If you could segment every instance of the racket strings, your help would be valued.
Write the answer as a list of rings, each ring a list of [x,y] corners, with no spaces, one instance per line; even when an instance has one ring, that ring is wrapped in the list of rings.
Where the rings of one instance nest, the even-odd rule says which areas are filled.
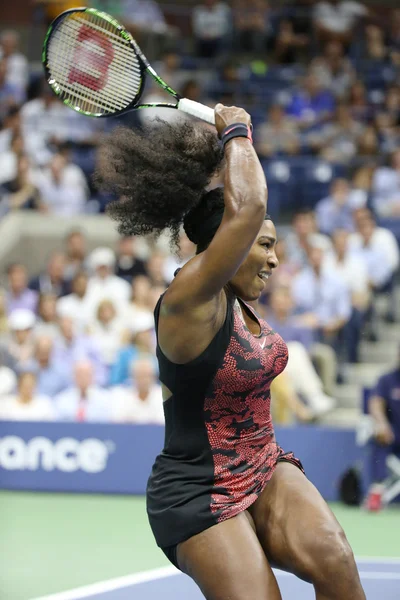
[[[92,114],[111,114],[128,107],[137,95],[141,87],[142,77],[140,64],[128,40],[124,39],[114,25],[101,17],[78,12],[64,19],[53,34],[48,47],[48,66],[51,76],[56,81],[56,89],[61,99],[81,111]]]

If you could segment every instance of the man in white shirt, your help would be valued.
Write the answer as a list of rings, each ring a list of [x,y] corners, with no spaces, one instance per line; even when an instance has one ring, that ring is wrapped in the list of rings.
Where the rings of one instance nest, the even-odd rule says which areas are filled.
[[[367,209],[356,210],[354,214],[356,229],[356,233],[352,234],[349,239],[349,249],[354,253],[358,253],[363,259],[367,265],[371,286],[377,291],[381,290],[390,283],[400,264],[400,257],[399,248],[394,234],[386,228],[379,227],[375,221],[371,212]]]
[[[350,41],[353,30],[358,20],[362,17],[367,15],[368,11],[367,7],[360,3],[355,1],[341,0],[324,0],[317,3],[314,8],[313,13],[314,22],[318,33],[321,39],[334,39],[346,42]]]
[[[7,70],[6,81],[15,86],[25,94],[28,85],[29,77],[29,67],[27,58],[19,51],[19,36],[17,32],[13,30],[4,30],[0,37],[0,55],[7,60]]]
[[[333,234],[333,252],[326,256],[324,262],[324,268],[329,271],[337,274],[342,282],[346,285],[350,293],[352,308],[351,318],[346,325],[344,333],[344,342],[347,348],[347,359],[354,363],[358,362],[359,356],[359,346],[362,330],[365,325],[367,314],[371,301],[371,294],[369,286],[369,275],[367,265],[365,261],[360,255],[352,253],[349,249],[349,232],[344,229],[337,229]]]
[[[18,378],[18,389],[15,395],[6,397],[0,400],[0,420],[33,421],[45,421],[54,420],[54,411],[52,403],[48,397],[36,394],[36,375],[32,372],[27,371],[21,373]]]
[[[77,326],[79,331],[82,331],[89,322],[89,316],[87,313],[87,300],[86,295],[88,283],[88,276],[85,271],[80,271],[72,278],[72,293],[58,299],[57,304],[57,313],[59,317],[68,317],[72,319]]]
[[[348,230],[339,228],[333,232],[333,251],[327,254],[324,260],[324,268],[332,272],[336,272],[347,286],[351,294],[352,306],[364,312],[368,306],[370,301],[369,276],[366,262],[357,254],[351,252],[349,246],[349,240],[350,234]]]
[[[390,167],[381,167],[377,169],[374,175],[372,185],[372,203],[377,214],[381,217],[391,217],[400,219],[400,149],[393,153]]]
[[[147,423],[164,424],[163,400],[161,386],[157,382],[155,365],[152,357],[147,357],[143,356],[132,363],[131,369],[133,382],[132,387],[120,387],[114,388],[113,395],[113,421],[117,422],[134,423]]]
[[[87,360],[82,360],[75,363],[74,368],[74,385],[55,397],[55,407],[58,420],[66,421],[87,422],[107,422],[110,418],[110,403],[109,392],[99,387],[94,384],[94,371],[91,362]]]
[[[400,254],[398,244],[394,235],[390,230],[378,226],[371,212],[367,209],[358,209],[354,214],[356,229],[356,233],[352,234],[349,239],[349,245],[350,251],[359,255],[364,261],[367,266],[369,278],[370,288],[376,293],[386,293],[389,300],[389,306],[387,314],[387,320],[394,321],[397,308],[394,286],[395,275],[399,267],[400,261]]]
[[[56,154],[50,161],[49,166],[42,171],[37,171],[32,178],[34,184],[39,190],[42,203],[49,213],[61,216],[71,216],[83,213],[85,212],[85,207],[88,196],[88,186],[83,172],[77,165],[68,163],[65,157],[61,154]]]
[[[93,251],[88,260],[89,266],[95,273],[89,280],[86,296],[87,307],[89,318],[94,320],[99,303],[103,300],[111,300],[116,307],[119,314],[125,310],[130,298],[131,290],[129,283],[114,274],[115,264],[116,260],[114,252],[110,248],[104,247],[99,247]]]
[[[203,0],[202,4],[195,7],[193,11],[192,22],[193,33],[197,41],[199,55],[205,57],[214,57],[222,48],[223,41],[229,33],[231,26],[231,15],[229,6],[224,2],[220,2],[217,0]]]

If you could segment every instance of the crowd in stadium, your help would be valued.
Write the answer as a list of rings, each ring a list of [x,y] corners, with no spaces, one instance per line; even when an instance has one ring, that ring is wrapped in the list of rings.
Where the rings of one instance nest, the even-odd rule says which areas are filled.
[[[119,5],[119,15],[106,3],[96,3],[130,25],[145,44],[147,34],[162,37],[156,70],[183,95],[211,106],[218,102],[243,106],[252,114],[255,144],[266,173],[269,186],[271,213],[278,223],[292,219],[278,245],[280,266],[258,308],[289,344],[288,369],[273,383],[273,392],[302,421],[317,419],[335,406],[334,385],[343,380],[342,364],[357,361],[361,332],[374,339],[374,298],[384,292],[388,297],[386,320],[396,320],[394,288],[399,266],[400,213],[400,9],[379,15],[358,2],[298,0],[275,10],[263,0],[239,0],[229,3],[206,0],[193,9],[190,34],[185,43],[154,1],[127,0]],[[30,280],[25,264],[10,264],[4,274],[0,305],[0,419],[138,422],[163,422],[162,399],[157,373],[153,311],[159,297],[173,277],[176,269],[194,254],[195,248],[182,234],[180,258],[170,255],[167,243],[123,238],[114,249],[102,247],[88,253],[84,229],[71,231],[40,273]],[[9,30],[0,35],[0,219],[14,210],[29,209],[62,217],[103,212],[112,198],[94,186],[92,175],[101,158],[97,148],[103,135],[119,124],[138,128],[157,115],[165,119],[187,118],[177,111],[146,110],[109,120],[86,119],[60,103],[20,49],[17,32]],[[146,92],[145,101],[165,99],[151,84]]]

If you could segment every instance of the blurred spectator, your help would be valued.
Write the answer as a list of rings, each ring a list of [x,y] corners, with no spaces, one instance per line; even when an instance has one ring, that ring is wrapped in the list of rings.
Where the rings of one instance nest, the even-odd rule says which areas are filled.
[[[130,381],[130,366],[133,361],[137,360],[141,354],[153,356],[154,363],[157,369],[157,362],[155,356],[154,327],[154,316],[147,315],[141,319],[141,322],[136,324],[135,329],[132,330],[130,340],[128,344],[119,350],[116,361],[112,367],[110,375],[109,385],[123,385]]]
[[[309,264],[295,278],[293,282],[293,293],[297,312],[302,315],[309,314],[310,322],[320,332],[321,341],[335,345],[339,342],[339,337],[351,315],[351,303],[348,288],[335,271],[331,272],[324,267],[324,249],[317,243],[312,243],[308,252]]]
[[[167,31],[168,27],[161,9],[155,0],[122,0],[119,4],[120,17],[122,18],[126,26],[135,33],[138,31],[164,33]]]
[[[335,101],[331,92],[323,87],[316,76],[311,71],[304,78],[297,90],[294,91],[291,101],[287,108],[287,113],[295,119],[301,127],[308,128],[318,125],[329,119],[333,114],[335,105]]]
[[[54,412],[51,400],[47,397],[37,393],[36,388],[37,381],[36,376],[33,372],[21,372],[18,377],[18,381],[17,394],[3,398],[0,402],[0,420],[30,421],[49,421],[54,420]]]
[[[369,398],[369,413],[373,419],[374,435],[374,440],[370,464],[372,470],[371,477],[374,484],[382,482],[387,476],[386,459],[390,454],[394,454],[400,458],[400,351],[398,355],[396,369],[380,377]]]
[[[34,345],[33,331],[36,320],[34,313],[30,310],[21,308],[13,311],[9,318],[9,324],[11,335],[7,348],[8,353],[14,362],[16,368],[21,369],[32,360]]]
[[[153,286],[161,286],[165,288],[167,287],[168,283],[165,278],[165,272],[166,256],[161,252],[155,250],[150,256],[147,262],[147,274]]]
[[[372,115],[372,109],[368,100],[367,91],[364,83],[360,80],[356,80],[350,88],[348,98],[348,103],[351,115],[353,119],[362,123],[367,123]]]
[[[99,131],[104,127],[104,123],[100,123],[101,119],[89,119],[66,107],[51,90],[45,79],[40,82],[40,91],[38,96],[24,104],[21,109],[22,132],[24,137],[26,151],[34,165],[46,166],[61,144],[68,142],[83,142],[90,144],[97,139]]]
[[[8,395],[15,391],[17,382],[17,378],[14,371],[10,367],[8,363],[10,362],[7,351],[4,347],[0,347],[0,406],[3,397]]]
[[[89,316],[94,317],[100,302],[105,299],[112,300],[119,310],[124,310],[129,300],[130,294],[130,285],[124,280],[113,273],[115,268],[116,260],[114,252],[110,248],[104,247],[99,247],[92,252],[88,259],[89,267],[95,273],[89,280],[86,295],[87,308]]]
[[[279,24],[277,34],[274,41],[274,53],[273,53],[275,60],[278,64],[292,64],[297,62],[302,51],[308,49],[310,42],[310,38],[307,32],[303,31],[303,23],[297,28],[299,21],[294,14],[293,18],[282,19]],[[295,6],[292,10],[296,11]]]
[[[226,105],[232,105],[235,101],[236,95],[239,93],[243,86],[242,76],[240,68],[232,58],[231,58],[223,64],[222,68],[217,70],[213,75],[213,78],[209,87],[208,92],[215,102],[221,102]]]
[[[229,6],[224,2],[216,0],[203,0],[202,4],[197,5],[194,9],[192,15],[192,28],[196,44],[196,52],[198,56],[206,58],[212,58],[222,53],[227,43],[227,39],[231,29],[231,14]]]
[[[0,288],[0,340],[4,336],[9,332],[9,327],[8,320],[7,307],[6,292]]]
[[[394,50],[400,50],[400,9],[396,9],[391,12],[389,26],[389,30],[388,39],[390,48]]]
[[[318,342],[316,329],[308,325],[298,316],[294,314],[295,303],[290,288],[286,287],[277,287],[272,291],[267,316],[268,324],[283,337],[286,342],[297,344],[307,351],[307,358],[309,363],[309,356],[316,363],[321,380],[317,382],[318,375],[314,372],[310,375],[311,387],[307,389],[307,382],[300,383],[298,387],[295,381],[291,381],[294,388],[301,395],[305,389],[305,394],[308,398],[308,392],[316,395],[315,402],[311,398],[308,402],[309,407],[315,409],[318,399],[320,400],[319,407],[329,409],[334,405],[331,400],[321,397],[322,387],[325,394],[332,396],[337,374],[337,363],[334,351],[330,346]],[[301,364],[305,360],[302,350],[295,350],[295,357]],[[307,373],[314,368],[308,363],[305,368]],[[292,371],[291,379],[297,379],[297,375]],[[291,347],[289,347],[289,355],[291,355]]]
[[[39,296],[38,309],[38,320],[35,326],[35,336],[40,335],[45,335],[54,338],[59,334],[59,330],[57,316],[57,296],[53,294],[49,293],[48,294],[44,293]]]
[[[68,317],[60,317],[60,336],[55,340],[54,349],[54,360],[63,365],[67,377],[71,378],[74,363],[81,360],[87,360],[91,362],[94,369],[94,377],[96,384],[102,386],[107,384],[107,371],[103,362],[99,351],[94,340],[88,336],[78,333],[77,328],[72,318]]]
[[[330,90],[337,98],[343,98],[348,92],[355,76],[354,70],[349,60],[345,57],[343,45],[337,41],[330,41],[325,46],[322,55],[315,58],[311,64],[311,72],[313,72],[323,87]]]
[[[377,141],[374,154],[379,154],[379,148],[385,155],[392,154],[400,145],[400,129],[397,124],[399,119],[394,113],[390,112],[378,111],[375,116],[375,126],[374,130]]]
[[[87,287],[89,279],[87,273],[84,271],[78,271],[71,282],[72,293],[62,297],[57,302],[57,314],[61,317],[70,317],[78,325],[79,329],[83,329],[85,325],[89,322],[89,316],[87,308],[86,295]]]
[[[342,102],[337,107],[334,117],[332,121],[324,125],[317,131],[313,132],[308,136],[307,141],[311,148],[327,161],[347,164],[357,153],[358,143],[364,131],[364,125],[352,118],[350,109],[346,103]]]
[[[270,22],[269,7],[267,0],[236,0],[233,4],[233,18],[235,41],[235,46],[237,45],[240,50],[254,53],[258,55],[264,56],[268,47],[272,44],[272,27]]]
[[[126,309],[124,316],[124,320],[133,331],[138,326],[140,327],[142,322],[149,322],[149,318],[153,319],[153,315],[151,310],[149,307],[149,296],[151,288],[151,281],[146,275],[137,275],[132,281],[132,293],[130,302]]]
[[[84,233],[80,230],[74,229],[68,233],[65,239],[65,255],[64,278],[68,282],[72,280],[75,276],[83,267],[86,256],[86,239]]]
[[[7,267],[8,285],[8,289],[6,295],[7,312],[10,315],[14,310],[23,308],[35,312],[37,307],[38,293],[28,288],[27,269],[22,263],[13,263]]]
[[[324,268],[332,272],[336,272],[351,294],[352,314],[350,319],[346,325],[344,342],[347,348],[347,358],[349,362],[356,363],[359,359],[359,354],[358,350],[362,331],[371,300],[371,296],[369,288],[369,276],[366,264],[360,256],[352,253],[349,249],[349,232],[344,229],[337,229],[333,234],[333,252],[325,257]]]
[[[310,241],[312,240],[325,248],[325,252],[331,250],[331,242],[327,236],[320,233],[316,233],[316,222],[314,214],[309,208],[295,213],[292,219],[292,229],[285,239],[288,260],[297,268],[308,266],[308,253],[310,245]]]
[[[87,306],[86,295],[88,283],[88,275],[83,271],[78,271],[75,275],[71,283],[72,293],[58,299],[57,304],[57,314],[61,317],[70,317],[81,331],[86,326],[89,320],[89,316]]]
[[[39,191],[32,181],[30,170],[30,163],[28,157],[24,154],[15,155],[16,161],[16,175],[12,180],[4,182],[0,189],[0,217],[4,216],[7,212],[23,209],[42,209],[41,196]]]
[[[81,360],[76,362],[72,365],[74,382],[73,386],[58,394],[55,399],[55,407],[58,420],[66,421],[89,422],[106,422],[110,420],[111,408],[109,394],[110,393],[96,386],[93,365],[89,360]]]
[[[115,361],[118,351],[122,344],[123,338],[123,334],[126,328],[122,319],[117,316],[117,312],[113,303],[108,300],[102,300],[99,304],[97,310],[96,319],[89,324],[89,333],[99,352],[103,363],[109,368]]]
[[[342,228],[337,228],[333,233],[333,251],[326,256],[324,260],[324,267],[331,272],[337,272],[340,276],[341,280],[346,284],[351,294],[351,300],[353,307],[363,312],[367,309],[371,298],[369,286],[369,275],[366,263],[362,259],[359,255],[351,252],[349,245],[349,230]]]
[[[391,157],[391,166],[378,168],[375,173],[372,186],[372,204],[377,214],[381,217],[391,217],[400,218],[400,150],[396,150]]]
[[[331,186],[331,195],[317,203],[315,211],[316,213],[316,218],[319,230],[324,234],[331,235],[336,229],[341,228],[350,231],[354,231],[354,225],[352,215],[354,210],[366,205],[367,199],[367,195],[362,190],[352,190],[349,182],[345,179],[338,178],[334,180]]]
[[[202,88],[197,80],[192,77],[184,82],[181,88],[181,93],[182,97],[187,98],[194,101],[206,104],[208,104],[208,100],[203,97],[203,92]]]
[[[389,56],[389,52],[386,45],[384,32],[378,25],[370,24],[365,28],[364,35],[365,36],[364,43],[364,51],[362,57],[365,60],[381,62],[388,60]]]
[[[361,163],[365,160],[369,159],[374,160],[379,151],[379,141],[378,136],[374,127],[370,126],[365,128],[358,141],[358,147],[356,161]]]
[[[371,212],[366,209],[360,209],[354,213],[356,228],[356,232],[351,235],[349,239],[349,246],[351,251],[358,253],[366,263],[372,288],[378,291],[383,291],[387,285],[390,285],[399,266],[400,260],[400,255],[398,245],[394,234],[386,228],[379,227],[373,217]]]
[[[51,158],[48,168],[46,167],[35,175],[34,182],[39,190],[43,206],[51,214],[62,216],[72,216],[84,212],[88,193],[87,183],[83,171],[76,165],[72,164],[68,164],[65,156],[61,154],[57,154]]]
[[[396,124],[398,124],[400,120],[400,85],[393,84],[386,90],[386,94],[384,100],[383,111],[387,113],[395,120]]]
[[[6,78],[7,82],[11,84],[20,90],[21,94],[25,94],[28,85],[29,77],[29,68],[27,59],[19,50],[20,39],[18,33],[13,30],[4,30],[0,36],[0,53],[2,58],[6,59],[7,67],[7,71]]]
[[[24,156],[24,144],[22,135],[19,131],[13,132],[10,131],[9,142],[5,144],[7,148],[2,152],[0,148],[0,185],[14,181],[17,176],[18,168],[18,159],[22,156]]]
[[[273,104],[268,111],[268,120],[257,127],[255,134],[256,147],[258,154],[262,157],[268,157],[281,154],[293,155],[298,153],[300,149],[300,142],[298,129],[294,121],[287,116],[282,106],[278,104]]]
[[[181,232],[179,239],[179,256],[170,254],[166,257],[164,267],[164,277],[166,282],[170,283],[175,276],[176,270],[180,268],[190,260],[194,256],[196,252],[196,246],[192,243],[184,232]]]
[[[37,387],[38,393],[52,398],[59,393],[68,387],[70,380],[70,376],[67,376],[65,365],[55,360],[54,355],[54,340],[52,336],[37,334],[35,331],[36,335],[34,350],[33,368],[37,378]]]
[[[50,257],[46,266],[46,270],[31,280],[29,284],[29,288],[41,294],[51,294],[57,297],[65,295],[68,290],[68,286],[64,279],[65,259],[65,255],[61,252],[54,252]]]
[[[359,2],[344,0],[323,0],[316,3],[314,7],[313,15],[316,32],[320,40],[329,40],[333,39],[348,43],[351,39],[355,27],[359,19],[367,15],[368,11],[367,7]]]
[[[161,55],[161,59],[155,63],[155,69],[162,79],[167,82],[175,90],[179,92],[181,91],[181,87],[186,77],[185,72],[181,69],[182,57],[177,51],[167,51]]]
[[[12,107],[22,104],[25,98],[25,94],[14,84],[8,81],[7,76],[8,68],[7,59],[0,59],[0,122],[4,119]]]
[[[153,360],[151,358],[143,357],[132,363],[131,367],[133,383],[131,387],[121,387],[114,389],[112,401],[113,405],[113,421],[123,423],[147,423],[164,424],[163,400],[161,387],[157,380],[157,376]]]
[[[146,275],[146,267],[144,262],[136,256],[135,239],[134,237],[123,237],[119,239],[118,243],[115,274],[129,282],[135,277],[139,275]]]

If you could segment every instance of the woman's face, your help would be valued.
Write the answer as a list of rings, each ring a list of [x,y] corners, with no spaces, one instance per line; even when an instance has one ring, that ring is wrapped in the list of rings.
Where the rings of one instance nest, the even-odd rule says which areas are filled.
[[[113,304],[112,304],[108,302],[100,306],[98,314],[98,318],[101,323],[107,324],[109,323],[115,318],[116,314]]]
[[[44,321],[49,322],[56,320],[56,301],[57,301],[56,297],[51,296],[47,296],[41,299],[39,308],[39,312],[40,316]]]
[[[267,280],[279,263],[276,254],[276,245],[277,239],[275,227],[271,220],[264,221],[257,238],[245,260],[229,283],[231,288],[237,296],[246,301],[253,301],[259,298],[265,287]]]

